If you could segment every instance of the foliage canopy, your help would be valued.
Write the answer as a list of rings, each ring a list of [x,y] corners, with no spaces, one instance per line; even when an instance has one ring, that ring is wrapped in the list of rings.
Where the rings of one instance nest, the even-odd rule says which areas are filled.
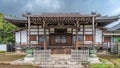
[[[16,29],[16,26],[15,26],[7,21],[4,20],[4,16],[1,12],[0,15],[0,43],[7,43],[14,42],[15,38],[14,37],[14,33],[12,31]]]

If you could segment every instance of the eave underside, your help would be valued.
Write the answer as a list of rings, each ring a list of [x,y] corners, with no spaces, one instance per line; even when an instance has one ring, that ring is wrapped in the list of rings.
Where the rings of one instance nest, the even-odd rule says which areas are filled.
[[[78,22],[79,25],[92,25],[92,16],[84,16],[78,15],[74,16],[70,15],[71,16],[66,16],[62,15],[61,17],[61,15],[57,16],[47,16],[43,15],[45,16],[40,15],[42,16],[36,15],[38,16],[30,16],[30,19],[31,25],[42,25],[44,23],[48,25],[56,25],[60,24],[67,25],[74,25]],[[95,23],[97,26],[101,26],[102,27],[107,25],[118,20],[118,17],[112,18],[109,17],[108,19],[106,18],[96,18],[95,16]],[[19,27],[25,27],[27,24],[27,18],[26,20],[22,20],[10,19],[4,19],[15,25]]]

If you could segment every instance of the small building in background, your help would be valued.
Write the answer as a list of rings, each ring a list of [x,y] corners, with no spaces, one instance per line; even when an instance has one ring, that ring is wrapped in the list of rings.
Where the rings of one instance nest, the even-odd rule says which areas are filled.
[[[7,45],[5,44],[0,44],[0,51],[6,51],[7,53]]]

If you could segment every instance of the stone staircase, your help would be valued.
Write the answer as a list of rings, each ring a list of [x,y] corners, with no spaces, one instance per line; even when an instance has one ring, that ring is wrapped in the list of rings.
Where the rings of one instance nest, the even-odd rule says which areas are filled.
[[[45,64],[38,66],[41,68],[84,68],[83,64],[82,66],[80,62],[70,62],[70,54],[52,54],[51,56],[51,60],[52,62],[50,63],[54,62],[54,64],[50,64],[44,65]]]
[[[70,54],[71,52],[71,48],[66,48],[64,49],[51,49],[51,53],[54,54]]]

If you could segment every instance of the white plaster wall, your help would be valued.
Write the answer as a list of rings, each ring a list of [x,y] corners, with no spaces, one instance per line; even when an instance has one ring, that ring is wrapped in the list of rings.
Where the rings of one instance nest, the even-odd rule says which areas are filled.
[[[21,30],[21,34],[22,38],[21,36],[21,42],[22,44],[26,44],[27,42],[27,31],[23,30],[22,32]]]
[[[102,30],[98,29],[96,29],[96,37],[95,35],[96,39],[96,42],[102,42]]]
[[[23,30],[22,31],[14,33],[16,34],[15,35],[15,39],[16,43],[20,43],[20,33],[21,32],[21,43],[23,44],[27,43],[27,31]]]
[[[15,39],[16,43],[20,43],[20,32],[16,32],[15,35]]]

